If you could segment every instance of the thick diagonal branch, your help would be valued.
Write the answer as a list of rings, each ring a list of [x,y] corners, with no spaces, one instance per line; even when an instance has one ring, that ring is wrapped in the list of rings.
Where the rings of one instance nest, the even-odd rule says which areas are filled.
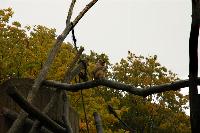
[[[74,67],[77,62],[82,54],[82,53],[84,49],[85,48],[80,48],[80,49],[76,55],[73,60],[70,64],[65,74],[65,76],[64,80],[67,84],[68,83],[82,70],[80,69],[84,67],[83,66],[82,64],[77,65],[79,66],[74,68]],[[48,114],[48,113],[53,107],[56,103],[59,97],[65,95],[62,92],[62,90],[56,90],[55,94],[54,94],[50,100],[50,101],[44,109],[43,112],[44,114]],[[43,124],[39,122],[41,121],[36,120],[33,125],[29,133],[35,133],[39,132],[40,129],[42,125]],[[67,130],[68,133],[71,133],[72,131],[72,130],[69,123],[68,118],[67,120],[66,116],[67,115],[63,116]],[[68,106],[66,105],[65,104],[67,104],[68,103],[64,103],[64,104],[64,106]],[[63,111],[66,112],[66,111],[67,110]]]
[[[56,88],[58,89],[62,89],[73,92],[85,89],[88,89],[100,86],[105,86],[111,88],[128,92],[132,94],[138,95],[141,96],[147,96],[155,93],[159,93],[172,90],[175,91],[180,89],[181,88],[188,87],[189,85],[189,81],[187,80],[181,80],[170,83],[159,85],[154,86],[145,88],[138,88],[133,85],[121,83],[115,81],[104,79],[98,79],[100,80],[95,80],[81,83],[73,84],[69,84],[52,81],[45,81],[44,80],[43,85]],[[198,79],[198,83],[200,83],[200,79]]]
[[[76,0],[72,0],[68,11],[68,17],[67,15],[66,25],[69,25],[70,23],[70,22],[72,15],[75,3],[76,3]]]
[[[70,74],[73,73],[72,70],[72,69],[74,69],[74,67],[80,58],[82,54],[82,53],[84,50],[84,49],[82,46],[79,51],[78,51],[76,55],[72,61],[69,65],[69,68],[68,66],[66,73],[65,71],[65,75],[63,81],[64,82],[69,83],[71,81],[74,76],[77,76],[75,75]],[[73,70],[74,71],[76,70]]]
[[[9,120],[14,121],[16,118],[17,120],[17,118],[19,114],[14,111],[7,108],[2,108],[3,114],[3,116]],[[31,128],[32,124],[33,126],[33,121],[32,120],[28,118],[27,120],[26,118],[25,125],[26,127]],[[43,127],[44,128],[41,128],[40,132],[43,133],[52,133],[52,132]]]
[[[54,132],[65,133],[66,133],[66,129],[61,126],[52,120],[46,115],[40,112],[37,108],[32,105],[27,101],[26,100],[24,97],[19,94],[15,88],[15,86],[11,85],[10,85],[6,88],[5,88],[7,93],[20,107],[33,117],[39,119],[39,121],[41,121],[45,126],[46,127]]]
[[[85,14],[98,0],[92,0],[90,3],[85,6],[85,7],[79,14],[75,19],[73,22],[73,26],[75,26],[78,22]]]
[[[77,63],[81,57],[82,53],[84,50],[84,49],[82,46],[77,53],[75,57],[69,66],[69,67],[66,72],[63,80],[64,83],[70,83],[70,82],[75,76],[79,74],[84,67],[84,65],[81,61],[77,66],[79,66],[74,68],[75,64],[77,64]],[[62,118],[65,125],[69,132],[72,132],[71,123],[70,125],[69,118],[69,100],[67,96],[67,92],[65,90],[63,94],[62,92],[64,91],[61,91],[61,93],[63,97],[63,103],[64,101],[63,109],[63,113]]]
[[[28,102],[32,103],[35,98],[35,97],[42,82],[45,78],[54,59],[59,50],[60,47],[64,40],[71,30],[72,29],[72,25],[70,24],[68,24],[62,33],[62,34],[57,37],[57,39],[54,44],[48,56],[46,61],[43,66],[43,67],[38,76],[35,80],[34,85],[33,83],[32,89],[29,93],[27,98]],[[15,122],[14,122],[12,126],[8,132],[9,133],[14,133],[18,132],[23,125],[23,123],[25,120],[27,116],[27,113],[23,112],[21,112],[19,116]],[[73,26],[75,26],[84,15],[98,0],[92,0],[79,14],[73,22]],[[69,13],[67,18],[70,18],[72,14]],[[72,5],[71,7],[73,7]]]

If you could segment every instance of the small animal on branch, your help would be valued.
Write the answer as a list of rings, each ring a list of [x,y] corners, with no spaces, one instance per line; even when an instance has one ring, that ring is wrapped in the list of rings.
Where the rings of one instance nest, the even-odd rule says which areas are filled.
[[[101,59],[100,58],[97,62],[95,67],[93,71],[93,75],[94,79],[98,79],[105,78],[106,71],[107,69],[105,65],[105,61]]]
[[[79,83],[81,80],[85,82],[88,81],[88,77],[87,72],[88,72],[87,67],[87,60],[85,60],[81,59],[79,62],[80,64],[80,62],[84,65],[84,69],[80,72],[78,76],[79,76]]]

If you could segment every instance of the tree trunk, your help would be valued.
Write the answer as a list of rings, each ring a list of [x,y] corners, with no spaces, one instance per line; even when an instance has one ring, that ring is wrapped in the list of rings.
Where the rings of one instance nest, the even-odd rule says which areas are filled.
[[[198,69],[198,38],[199,34],[200,16],[200,0],[192,0],[192,20],[190,36],[189,41],[189,95],[190,113],[190,117],[191,127],[192,133],[195,133],[200,131],[200,103],[200,99],[198,93],[197,85]]]

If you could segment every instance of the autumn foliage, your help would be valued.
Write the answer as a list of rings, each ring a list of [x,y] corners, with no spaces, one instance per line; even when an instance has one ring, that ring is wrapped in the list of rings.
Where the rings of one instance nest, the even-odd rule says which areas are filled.
[[[155,133],[159,132],[166,133],[172,132],[173,133],[186,133],[190,132],[190,126],[189,117],[185,114],[186,105],[188,101],[188,97],[181,94],[180,91],[171,91],[153,95],[146,97],[141,97],[117,90],[104,87],[100,87],[83,91],[84,101],[86,106],[86,110],[89,123],[90,132],[96,132],[92,113],[97,112],[101,115],[104,131],[107,133],[112,132],[116,132],[116,133],[128,131],[126,127],[123,127],[119,121],[107,110],[107,104],[112,105],[119,116],[129,127],[140,133],[146,132],[149,133]],[[28,26],[22,27],[18,21],[10,22],[13,12],[11,8],[0,10],[0,83],[10,78],[20,78],[24,77],[35,78],[42,67],[53,42],[55,41],[56,34],[56,30],[39,25],[35,26]],[[109,57],[105,54],[99,54],[92,51],[82,56],[88,60],[88,72],[89,80],[92,80],[92,70],[95,66],[95,62],[100,58],[105,60],[108,68],[107,76],[106,77],[117,81],[134,85],[143,88],[155,85],[176,81],[178,78],[176,74],[170,71],[159,63],[156,55],[147,57],[138,56],[129,51],[127,57],[115,64],[110,64]],[[51,79],[59,81],[63,79],[67,66],[76,54],[76,51],[72,44],[67,42],[63,44],[61,49],[52,66],[47,79]],[[86,125],[83,110],[80,92],[68,93],[71,103],[71,104],[80,115],[80,132],[86,132]],[[80,82],[77,77],[71,82],[73,83]]]

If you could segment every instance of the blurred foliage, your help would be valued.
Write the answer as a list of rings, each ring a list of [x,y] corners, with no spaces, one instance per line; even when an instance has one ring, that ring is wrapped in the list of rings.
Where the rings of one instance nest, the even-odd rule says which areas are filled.
[[[159,132],[166,133],[190,133],[190,126],[189,117],[185,114],[184,110],[188,108],[186,104],[188,101],[188,97],[181,94],[180,91],[171,91],[163,93],[151,95],[147,97],[141,97],[117,90],[112,89],[105,87],[98,87],[85,90],[83,90],[83,94],[86,107],[87,116],[89,121],[90,132],[96,132],[93,117],[93,112],[97,111],[101,116],[105,133],[124,133],[124,132],[128,133],[127,129],[121,125],[115,117],[108,112],[107,107],[108,104],[112,105],[121,119],[128,124],[130,128],[134,129],[138,133],[155,133]],[[0,83],[10,78],[23,78],[21,77],[35,78],[42,67],[44,62],[45,61],[54,41],[56,36],[56,29],[50,29],[44,26],[38,25],[33,27],[29,26],[22,27],[21,23],[16,21],[11,23],[10,20],[13,14],[12,8],[0,9]],[[177,75],[170,71],[159,63],[156,55],[147,57],[138,56],[128,50],[128,57],[120,60],[120,62],[113,65],[109,63],[109,57],[105,54],[99,54],[92,51],[88,54],[83,54],[82,58],[88,59],[88,72],[89,80],[92,80],[92,75],[91,73],[95,66],[96,61],[99,59],[105,60],[108,68],[107,77],[109,79],[143,88],[170,82],[178,80]],[[47,78],[50,79],[60,81],[64,78],[64,74],[75,55],[76,51],[71,43],[63,43],[62,47],[53,64]],[[71,103],[71,104],[80,115],[80,132],[86,132],[86,127],[80,92],[74,92],[72,93],[68,93]],[[78,80],[78,76],[71,83],[83,82]]]

